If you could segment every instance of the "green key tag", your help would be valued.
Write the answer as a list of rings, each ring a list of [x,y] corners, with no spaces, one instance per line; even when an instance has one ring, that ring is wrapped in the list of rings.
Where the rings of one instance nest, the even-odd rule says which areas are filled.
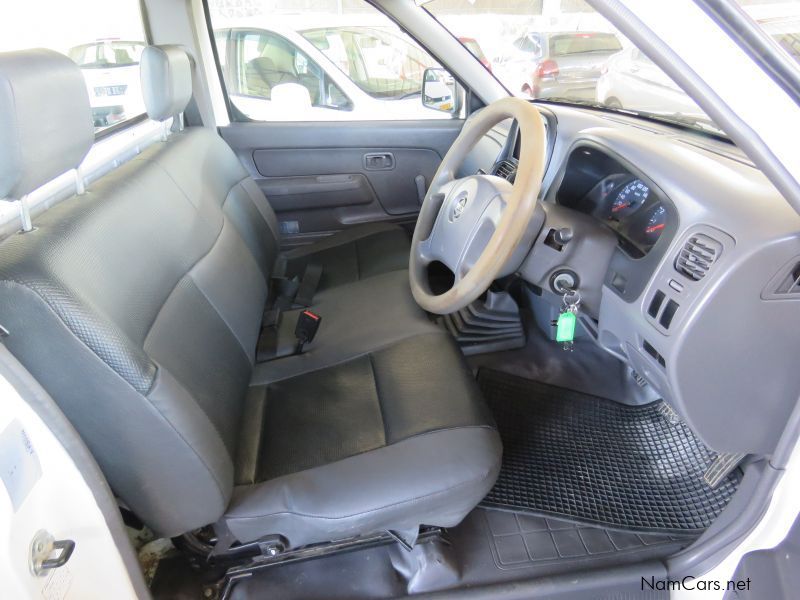
[[[568,310],[559,314],[556,326],[556,341],[562,343],[569,343],[573,341],[575,332],[576,322],[576,313],[570,310]]]

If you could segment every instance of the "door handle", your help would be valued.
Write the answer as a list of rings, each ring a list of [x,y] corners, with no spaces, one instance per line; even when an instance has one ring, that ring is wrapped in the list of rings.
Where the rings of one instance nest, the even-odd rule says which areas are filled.
[[[363,156],[363,165],[365,170],[392,170],[395,166],[395,159],[393,154],[389,152],[382,152],[378,153],[368,153]]]

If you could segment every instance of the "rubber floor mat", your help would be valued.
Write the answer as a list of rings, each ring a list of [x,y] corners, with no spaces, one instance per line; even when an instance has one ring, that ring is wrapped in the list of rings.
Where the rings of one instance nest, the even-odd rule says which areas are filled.
[[[718,516],[736,490],[742,472],[737,468],[713,490],[705,482],[702,475],[716,457],[683,423],[670,423],[659,411],[660,401],[642,406],[631,406],[521,378],[494,370],[480,369],[478,382],[495,417],[504,445],[503,463],[497,483],[484,500],[483,505],[558,516],[625,529],[682,533],[703,531]]]

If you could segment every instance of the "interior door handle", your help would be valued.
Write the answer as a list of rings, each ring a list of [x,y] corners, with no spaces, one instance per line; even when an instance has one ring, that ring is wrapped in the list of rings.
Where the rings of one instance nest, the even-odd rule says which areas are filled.
[[[395,159],[393,154],[389,152],[381,152],[379,153],[368,153],[363,156],[363,165],[365,170],[390,170],[395,168]]]

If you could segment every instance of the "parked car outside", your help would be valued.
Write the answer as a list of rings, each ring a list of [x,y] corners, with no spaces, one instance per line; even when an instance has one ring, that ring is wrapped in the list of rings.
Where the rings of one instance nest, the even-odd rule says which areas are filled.
[[[383,118],[412,119],[442,118],[442,113],[423,106],[420,95],[425,68],[440,66],[424,52],[387,28],[359,26],[340,26],[297,31],[275,27],[237,27],[215,30],[215,37],[227,88],[235,107],[251,119],[276,121],[297,120],[375,120]]]
[[[100,39],[95,41],[73,47],[68,52],[69,57],[81,67],[89,94],[95,128],[99,130],[144,113],[145,109],[142,98],[139,69],[139,60],[146,43],[139,41],[127,41],[116,39]]]
[[[467,37],[459,37],[458,39],[479,61],[489,72],[492,72],[492,67],[483,50],[478,42],[475,38]]]
[[[557,97],[575,99],[594,100],[596,83],[601,74],[601,69],[609,57],[623,49],[616,34],[596,31],[570,31],[566,32],[531,32],[515,40],[507,51],[495,60],[492,70],[498,79],[514,94],[544,99]]]
[[[707,121],[706,115],[694,101],[643,53],[634,47],[630,47],[610,57],[603,69],[596,88],[596,102],[612,108],[622,108],[659,114],[680,115]],[[800,19],[781,17],[777,18],[759,20],[760,26],[795,60],[800,62]]]
[[[676,113],[696,117],[705,117],[704,113],[691,98],[637,48],[631,47],[612,56],[604,66],[596,88],[596,102],[612,108],[626,108],[658,114],[672,114]]]

